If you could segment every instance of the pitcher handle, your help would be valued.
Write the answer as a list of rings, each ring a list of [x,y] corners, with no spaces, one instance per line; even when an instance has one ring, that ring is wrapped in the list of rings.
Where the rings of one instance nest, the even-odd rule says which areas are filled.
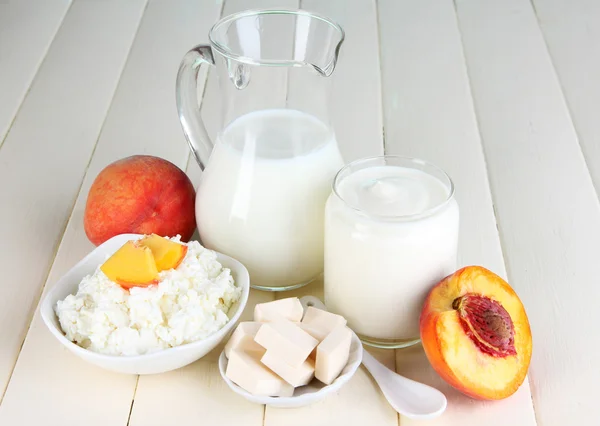
[[[190,148],[198,163],[203,171],[213,149],[213,144],[207,132],[200,113],[197,94],[197,80],[200,68],[204,64],[215,65],[213,54],[210,46],[206,45],[198,45],[186,53],[180,65],[177,76],[176,85],[176,101],[179,118],[186,138]]]

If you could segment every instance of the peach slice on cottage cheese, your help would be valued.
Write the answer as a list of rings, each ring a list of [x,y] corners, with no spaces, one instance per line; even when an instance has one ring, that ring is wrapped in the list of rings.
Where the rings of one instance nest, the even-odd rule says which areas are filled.
[[[127,289],[136,286],[146,286],[158,283],[158,271],[152,251],[149,247],[142,245],[137,241],[128,241],[111,256],[105,263],[101,265],[100,269],[110,280],[115,282]]]
[[[154,258],[158,272],[165,270],[177,268],[184,259],[188,249],[186,245],[179,243],[155,234],[152,234],[141,239],[138,243],[150,249]]]

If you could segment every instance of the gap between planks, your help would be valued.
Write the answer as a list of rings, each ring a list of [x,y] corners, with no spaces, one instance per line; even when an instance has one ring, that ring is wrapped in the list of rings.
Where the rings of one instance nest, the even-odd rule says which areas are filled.
[[[381,59],[383,55],[382,48],[382,39],[380,19],[379,4],[379,0],[372,0],[374,7],[375,15],[377,48],[376,53],[378,65],[379,77],[379,87],[380,107],[380,111],[382,118],[381,126],[382,146],[383,155],[388,154],[386,139],[385,122],[386,124],[385,115],[385,102],[383,94],[383,68]],[[398,373],[398,349],[392,349],[393,353],[394,372]],[[402,420],[401,414],[397,412],[397,420],[398,426],[401,426]],[[370,372],[366,373],[370,376]]]
[[[55,262],[57,254],[65,236],[65,232],[72,217],[76,203],[80,195],[82,187],[88,172],[90,164],[93,158],[109,112],[111,107],[130,54],[142,21],[144,15],[150,0],[146,0],[143,9],[125,59],[122,66],[117,83],[114,88],[108,107],[105,112],[100,129],[94,143],[94,145],[89,157],[77,191],[72,202],[69,215],[66,220],[59,238],[53,249],[53,255],[43,279],[42,284],[36,297],[35,307],[29,316],[27,323],[27,328],[24,334],[17,353],[8,379],[5,386],[0,395],[0,405],[2,404],[6,391],[9,386],[26,339],[30,331],[36,313],[39,308],[40,300],[48,283],[49,276]],[[33,85],[34,77],[10,125],[4,138],[0,144],[0,150],[4,141],[7,137],[14,122],[29,91]],[[65,19],[75,0],[70,2],[70,4],[57,29],[53,37],[53,40],[60,29]],[[36,76],[44,61],[53,41],[48,46],[43,59],[36,70]]]
[[[384,116],[385,104],[382,87],[383,85],[383,72],[381,59],[383,55],[382,49],[382,45],[381,40],[382,40],[380,19],[379,6],[379,0],[372,0],[374,5],[376,23],[377,47],[377,59],[379,66],[379,83],[380,105],[380,109],[382,116],[381,130],[382,138],[382,146],[383,154],[386,155],[387,153],[386,140],[385,121]],[[395,365],[396,370],[398,365]]]
[[[133,393],[131,400],[131,403],[128,415],[127,420],[126,426],[129,426],[135,402],[135,398],[139,382],[140,375],[137,375]]]
[[[203,77],[204,82],[203,83],[202,92],[199,103],[198,107],[199,111],[201,110],[206,92],[208,84],[209,71],[207,70]],[[195,156],[190,147],[188,150],[188,154],[187,158],[185,162],[186,166],[185,174],[189,174],[191,172],[191,168],[190,164],[192,161],[196,162]],[[222,18],[225,7],[226,0],[223,0],[221,6],[218,17],[217,16],[217,21]],[[187,140],[187,135],[184,136],[189,147],[189,143]],[[193,182],[193,184],[197,186],[198,182]],[[197,235],[197,228],[195,232]],[[183,135],[183,128],[182,133]]]
[[[452,0],[455,18],[460,40],[463,63],[465,64],[465,72],[468,84],[469,95],[473,103],[475,115],[475,121],[480,142],[479,146],[483,160],[484,167],[487,178],[490,195],[492,200],[493,214],[496,225],[500,247],[500,252],[507,277],[512,276],[512,270],[508,258],[504,255],[506,246],[500,224],[498,220],[497,213],[495,206],[496,202],[495,192],[489,171],[487,155],[483,145],[483,136],[480,129],[479,115],[478,112],[477,101],[472,94],[472,87],[470,71],[466,61],[464,40],[457,8],[456,0]],[[539,422],[532,391],[529,394],[534,416],[535,424],[538,426]],[[530,390],[532,387],[532,381],[528,374],[527,379]],[[532,0],[529,0],[533,8]],[[538,25],[539,28],[539,20]]]
[[[586,166],[587,171],[594,187],[598,201],[600,202],[600,187],[596,186],[595,181],[590,169],[590,165],[583,149],[582,142],[581,133],[579,130],[573,117],[573,110],[568,98],[565,94],[564,86],[556,67],[556,60],[550,48],[544,31],[543,31],[537,9],[534,0],[528,0],[534,14],[538,28],[542,37],[543,42],[554,72],[557,81],[568,113],[569,119],[574,130],[577,138],[579,149]]]
[[[66,16],[67,16],[73,4],[74,0],[71,0],[68,7],[65,11],[59,24],[56,28],[56,30],[52,36],[52,38],[46,49],[43,53],[42,57],[37,66],[35,70],[32,78],[7,128],[5,133],[0,141],[0,151],[3,146],[5,141],[8,137],[15,121],[21,110],[21,108],[30,91],[33,86],[39,71],[42,66],[46,60],[47,54],[51,47],[57,34],[62,26]],[[5,388],[0,396],[0,405],[2,401],[2,397],[4,393]],[[6,0],[6,3],[4,1],[0,1],[2,3],[8,4],[8,0]]]

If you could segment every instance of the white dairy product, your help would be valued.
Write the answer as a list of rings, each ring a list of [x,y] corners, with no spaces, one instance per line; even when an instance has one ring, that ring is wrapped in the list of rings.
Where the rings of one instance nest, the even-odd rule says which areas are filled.
[[[434,284],[455,270],[459,221],[458,205],[453,198],[449,199],[450,187],[436,177],[419,169],[390,165],[376,165],[355,171],[336,182],[337,195],[332,194],[327,203],[325,225],[325,301],[330,310],[344,316],[354,331],[370,339],[383,340],[405,340],[418,338],[420,310],[428,292]]]
[[[302,319],[304,311],[300,300],[296,297],[293,297],[257,304],[254,309],[254,321],[263,322],[271,322],[283,318],[291,321],[298,322]]]
[[[307,327],[306,331],[314,337],[315,333],[317,336],[317,340],[322,341],[335,327],[342,325],[346,325],[347,321],[344,317],[310,306],[309,305],[302,319],[302,324],[306,325]]]
[[[224,350],[227,358],[229,358],[231,351],[244,346],[244,351],[253,351],[264,352],[264,348],[254,341],[254,337],[262,325],[260,322],[240,322],[227,343]]]
[[[352,336],[352,332],[345,325],[340,325],[333,329],[323,341],[316,347],[315,377],[322,382],[327,385],[331,384],[339,375],[348,362]]]
[[[280,358],[269,351],[268,351],[261,357],[261,362],[272,371],[283,379],[288,383],[295,387],[303,386],[308,384],[314,376],[315,370],[315,361],[309,358],[297,367],[292,367]]]
[[[185,344],[207,337],[220,329],[229,321],[228,310],[241,297],[241,289],[235,285],[229,269],[223,267],[216,259],[216,253],[201,246],[198,242],[193,241],[188,244],[186,256],[178,268],[159,272],[159,284],[146,287],[133,287],[128,291],[109,279],[99,268],[93,274],[83,278],[75,295],[70,295],[58,302],[55,309],[62,329],[68,339],[89,350],[109,355],[139,355]]]
[[[320,342],[296,324],[288,320],[282,319],[278,321],[268,323],[264,323],[256,334],[254,340],[273,355],[289,365],[293,367],[298,367],[304,362],[319,343]]]
[[[294,387],[261,363],[262,352],[246,350],[242,348],[231,350],[226,371],[226,376],[233,382],[251,394],[261,396],[268,396],[291,397],[294,392]]]
[[[330,192],[333,177],[343,163],[331,129],[315,118],[299,111],[282,109],[253,112],[240,117],[231,123],[220,134],[198,189],[196,203],[196,217],[201,240],[207,247],[227,254],[241,261],[249,270],[251,281],[254,286],[281,287],[300,285],[311,281],[323,271],[323,219],[325,202]]]

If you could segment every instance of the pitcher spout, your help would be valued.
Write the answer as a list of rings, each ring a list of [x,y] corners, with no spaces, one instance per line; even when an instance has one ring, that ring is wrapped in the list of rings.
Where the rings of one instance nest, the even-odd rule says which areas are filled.
[[[327,77],[331,76],[335,69],[341,48],[345,38],[345,34],[341,26],[327,18],[312,14],[306,15],[298,15],[295,24],[294,59],[306,65],[310,66],[321,75]],[[319,39],[319,43],[314,41]]]
[[[240,64],[266,66],[310,67],[323,76],[328,77],[334,72],[345,35],[341,26],[327,17],[303,10],[248,10],[223,19],[213,27],[209,35],[212,46],[229,61]],[[277,41],[277,48],[262,43],[260,32],[265,30],[267,26],[271,31],[281,27],[281,36]]]
[[[330,41],[332,47],[328,47],[325,49],[324,56],[322,61],[312,62],[310,64],[319,74],[325,77],[328,77],[332,75],[335,69],[338,59],[341,48],[344,41],[345,35],[342,29],[338,25],[339,29],[339,33],[336,34],[334,39]]]
[[[311,63],[310,66],[321,75],[325,77],[330,77],[333,73],[335,69],[337,62],[342,43],[343,43],[343,35],[337,44],[329,61],[323,65],[319,64]]]

